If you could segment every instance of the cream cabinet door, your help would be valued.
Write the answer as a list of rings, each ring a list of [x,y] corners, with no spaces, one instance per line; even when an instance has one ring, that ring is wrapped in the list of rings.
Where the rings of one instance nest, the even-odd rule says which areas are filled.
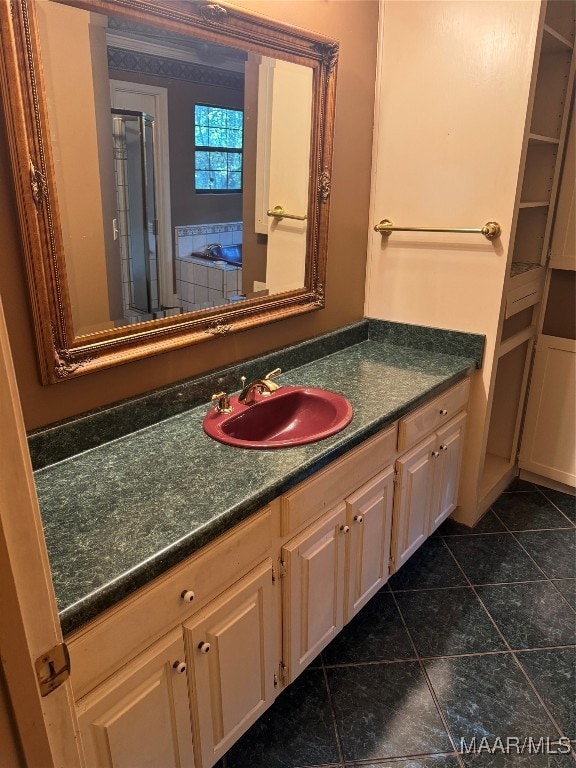
[[[346,505],[342,503],[329,512],[282,548],[282,557],[285,567],[284,590],[284,607],[285,611],[284,636],[285,659],[289,660],[288,680],[292,681],[336,635],[343,625],[345,562],[345,544],[350,528],[346,522]]]
[[[542,335],[538,338],[528,399],[519,460],[520,468],[570,486],[576,486],[576,438],[574,426],[576,422],[576,341],[568,339]]]
[[[466,419],[466,413],[462,413],[436,433],[437,439],[434,473],[434,490],[429,533],[431,534],[456,508],[458,501],[459,480],[462,454],[464,430]]]
[[[267,560],[243,578],[184,625],[189,670],[191,706],[198,768],[210,768],[248,728],[272,702],[275,696],[275,674],[278,669],[277,614],[274,603],[271,560]]]
[[[387,581],[389,572],[391,527],[394,487],[394,467],[390,466],[361,488],[354,494],[346,499],[347,513],[347,523],[350,528],[349,562],[345,621],[349,621],[368,601],[379,588]]]
[[[393,528],[393,562],[395,571],[422,545],[429,534],[431,506],[432,502],[436,453],[436,435],[434,434],[397,460],[397,491],[396,495]]]
[[[79,702],[78,717],[87,766],[91,768],[193,768],[194,761],[183,636],[179,628],[170,633]]]

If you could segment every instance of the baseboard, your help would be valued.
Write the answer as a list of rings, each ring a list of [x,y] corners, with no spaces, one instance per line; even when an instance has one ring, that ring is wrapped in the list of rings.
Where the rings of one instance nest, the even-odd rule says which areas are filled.
[[[519,477],[524,480],[555,490],[563,492],[570,495],[576,495],[576,488],[546,477],[524,470],[520,470]]]

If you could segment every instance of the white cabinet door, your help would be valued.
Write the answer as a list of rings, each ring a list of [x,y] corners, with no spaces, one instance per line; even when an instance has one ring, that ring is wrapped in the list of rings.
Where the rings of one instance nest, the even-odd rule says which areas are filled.
[[[435,460],[433,504],[432,508],[430,534],[453,512],[457,505],[464,430],[466,419],[466,413],[464,412],[450,422],[442,429],[437,432],[437,451],[438,455]]]
[[[272,702],[275,696],[274,678],[279,662],[277,655],[277,613],[275,609],[272,579],[272,564],[270,559],[256,568],[183,626],[190,665],[189,671],[191,702],[198,768],[209,768],[222,756]]]
[[[395,571],[421,546],[429,535],[431,506],[433,497],[433,488],[436,446],[436,435],[434,434],[396,461],[398,490],[395,498],[393,559]]]
[[[576,483],[576,440],[574,426],[576,422],[576,342],[573,340],[541,335],[538,340],[528,399],[519,463],[520,468],[574,487]]]
[[[184,647],[182,632],[178,629],[170,633],[79,702],[78,717],[87,764],[89,768],[193,768],[194,762]]]
[[[394,487],[394,467],[390,466],[361,488],[354,494],[346,499],[347,511],[347,523],[350,528],[350,542],[346,610],[345,621],[349,621],[387,580],[389,572],[391,528]]]
[[[288,680],[292,681],[332,639],[343,626],[345,562],[345,544],[349,528],[346,522],[346,505],[342,503],[325,515],[282,548],[282,558],[286,568],[284,583],[284,607],[285,613],[284,636],[285,658],[289,660]]]

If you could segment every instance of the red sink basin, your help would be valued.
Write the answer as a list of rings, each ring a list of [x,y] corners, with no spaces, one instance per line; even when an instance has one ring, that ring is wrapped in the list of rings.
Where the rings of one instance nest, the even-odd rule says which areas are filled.
[[[348,400],[339,394],[325,390],[306,387],[283,386],[271,395],[261,397],[252,405],[239,404],[237,395],[229,399],[233,412],[226,414],[218,413],[213,407],[202,422],[205,432],[216,440],[232,446],[263,449],[291,447],[318,441],[339,432],[349,424],[353,416],[353,409]]]

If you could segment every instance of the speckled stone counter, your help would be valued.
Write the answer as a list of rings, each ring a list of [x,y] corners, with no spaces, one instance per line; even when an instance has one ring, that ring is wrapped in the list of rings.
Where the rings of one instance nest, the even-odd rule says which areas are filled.
[[[244,450],[219,444],[205,435],[201,425],[209,404],[203,404],[35,471],[35,476],[62,627],[68,633],[193,553],[302,480],[356,446],[399,417],[455,383],[480,364],[484,337],[466,334],[470,344],[454,343],[446,336],[447,353],[439,350],[441,337],[435,336],[432,344],[413,342],[405,330],[391,339],[386,327],[394,324],[372,323],[362,340],[355,332],[353,344],[293,368],[276,379],[281,384],[310,385],[343,393],[354,406],[354,419],[345,430],[320,442],[288,449],[268,450]],[[268,356],[261,361],[260,376],[270,368]]]

